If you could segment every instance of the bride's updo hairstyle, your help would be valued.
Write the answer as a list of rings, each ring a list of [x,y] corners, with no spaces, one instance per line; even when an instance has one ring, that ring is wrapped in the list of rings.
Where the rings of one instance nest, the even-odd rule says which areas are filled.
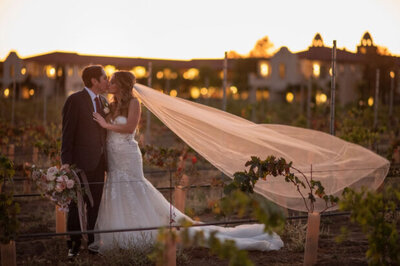
[[[119,103],[117,97],[114,97],[114,101],[111,108],[112,112],[113,119],[119,115],[127,117],[128,113],[129,104],[131,99],[134,98],[132,91],[134,85],[136,81],[135,75],[128,71],[118,71],[113,73],[114,81],[119,89],[120,99]]]

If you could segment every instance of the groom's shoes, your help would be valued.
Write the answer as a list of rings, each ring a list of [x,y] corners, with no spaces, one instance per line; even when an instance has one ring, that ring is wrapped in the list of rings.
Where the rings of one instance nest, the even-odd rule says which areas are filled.
[[[67,257],[68,259],[72,259],[78,256],[79,254],[80,249],[81,245],[81,240],[75,241],[68,240],[67,242],[68,248],[69,248]]]
[[[72,259],[78,256],[79,255],[79,251],[73,250],[75,249],[69,249],[68,252],[67,258],[71,260]]]

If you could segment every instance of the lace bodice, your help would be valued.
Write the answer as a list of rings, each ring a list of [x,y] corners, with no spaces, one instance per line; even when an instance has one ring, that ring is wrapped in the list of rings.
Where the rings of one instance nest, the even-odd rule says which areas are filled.
[[[137,143],[134,138],[136,130],[132,133],[134,134],[127,134],[119,133],[114,131],[108,130],[107,133],[107,144],[111,143],[116,144],[137,144]],[[127,118],[123,116],[118,116],[113,120],[110,122],[113,124],[126,124],[127,122]]]

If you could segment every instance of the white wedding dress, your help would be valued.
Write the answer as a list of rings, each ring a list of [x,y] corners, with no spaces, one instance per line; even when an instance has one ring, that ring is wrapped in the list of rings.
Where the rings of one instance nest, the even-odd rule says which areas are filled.
[[[96,224],[96,230],[105,230],[152,227],[168,226],[170,221],[170,204],[158,190],[143,176],[142,157],[138,144],[134,138],[134,134],[124,134],[108,131],[107,141],[108,171]],[[218,231],[216,235],[220,240],[233,239],[239,249],[256,250],[277,250],[283,247],[283,242],[277,234],[268,234],[264,232],[264,225],[257,224],[235,226],[234,228],[227,228],[215,226],[195,227],[190,228],[191,233],[202,230],[206,238],[213,231]],[[157,230],[141,231],[97,234],[91,247],[98,249],[101,254],[115,247],[126,248],[142,245],[156,242]],[[173,220],[177,222],[184,218],[192,222],[194,221],[172,206]],[[126,117],[119,116],[112,123],[117,124],[123,124],[127,122]]]

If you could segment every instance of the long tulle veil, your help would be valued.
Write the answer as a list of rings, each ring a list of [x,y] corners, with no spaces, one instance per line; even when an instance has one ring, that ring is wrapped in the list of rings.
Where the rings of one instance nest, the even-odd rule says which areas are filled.
[[[322,132],[302,128],[271,124],[257,124],[226,112],[180,98],[172,97],[140,84],[136,84],[133,91],[140,99],[145,106],[179,137],[197,152],[217,168],[228,176],[232,178],[234,173],[245,169],[244,164],[253,156],[258,156],[263,159],[270,155],[281,157],[293,162],[293,166],[305,173],[307,177],[311,177],[311,164],[312,166],[312,179],[321,181],[326,193],[339,196],[345,187],[358,187],[365,186],[371,189],[377,189],[382,183],[389,170],[389,161],[367,149]],[[303,200],[293,185],[285,182],[281,177],[272,177],[257,182],[255,190],[263,196],[284,207],[295,210],[306,211]],[[314,210],[319,211],[325,208],[325,203],[321,200],[317,200]],[[306,196],[308,191],[304,190]]]

